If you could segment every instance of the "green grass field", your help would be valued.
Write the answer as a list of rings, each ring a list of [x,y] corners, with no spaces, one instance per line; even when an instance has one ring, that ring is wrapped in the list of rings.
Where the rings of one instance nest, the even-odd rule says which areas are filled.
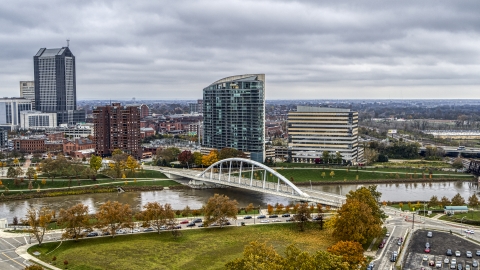
[[[454,221],[457,219],[462,219],[464,216],[466,220],[467,219],[471,220],[480,221],[480,211],[470,211],[467,213],[458,213],[450,216],[446,215],[440,217],[441,220]]]
[[[190,229],[181,230],[183,236],[175,240],[170,232],[164,232],[159,235],[155,233],[119,236],[115,238],[101,238],[85,239],[78,242],[68,241],[64,242],[54,251],[48,255],[44,254],[55,249],[59,243],[46,243],[39,247],[31,247],[28,252],[41,251],[39,258],[50,263],[52,258],[56,255],[57,267],[63,267],[63,261],[68,260],[68,269],[77,270],[109,269],[124,270],[165,269],[223,269],[226,263],[241,256],[245,245],[255,240],[267,242],[269,245],[273,245],[280,254],[284,254],[285,248],[292,243],[297,243],[302,250],[312,252],[323,250],[335,243],[327,231],[320,231],[314,227],[300,233],[294,224],[273,224],[269,225],[201,229],[197,230]]]
[[[99,174],[96,181],[88,179],[78,179],[73,178],[72,180],[60,178],[54,179],[53,180],[41,176],[35,181],[32,180],[32,189],[36,190],[39,185],[41,190],[52,188],[59,188],[78,187],[88,185],[97,185],[102,186],[106,184],[117,185],[123,185],[125,181],[128,181],[128,185],[141,186],[151,186],[155,185],[164,186],[178,185],[178,183],[170,180],[166,181],[162,180],[157,181],[154,179],[168,179],[162,172],[147,170],[142,171],[144,172],[138,172],[138,177],[126,179],[112,179]],[[11,190],[23,190],[27,191],[29,190],[28,186],[29,180],[25,179],[22,181],[18,180],[16,185],[14,179],[1,179],[3,186]],[[151,181],[146,182],[141,180],[146,180],[151,178]],[[133,179],[138,179],[136,184]],[[44,185],[41,180],[46,180]]]
[[[321,168],[317,168],[303,169],[304,168],[294,169],[278,168],[277,172],[289,179],[293,178],[293,182],[324,181],[352,181],[394,179],[414,179],[423,180],[422,172],[417,170],[416,175],[414,169],[410,172],[405,169],[376,169],[372,171],[368,169],[364,170],[358,170],[351,168],[347,171],[346,167],[341,169],[335,168],[329,169],[327,166],[325,169]],[[461,173],[450,173],[432,173],[432,179],[444,178],[455,179],[463,179],[468,180],[472,178],[473,176]],[[254,177],[257,179],[263,179],[263,172],[263,171],[254,172]],[[277,181],[269,172],[267,176],[267,181]],[[250,172],[244,172],[241,174],[245,177],[250,177]],[[429,174],[425,172],[425,180],[429,180]],[[334,176],[330,176],[331,172],[333,172]],[[322,173],[326,173],[323,178]]]

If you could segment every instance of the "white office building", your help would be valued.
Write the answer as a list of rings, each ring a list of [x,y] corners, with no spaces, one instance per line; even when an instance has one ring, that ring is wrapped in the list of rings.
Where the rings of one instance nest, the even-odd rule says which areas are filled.
[[[363,160],[363,152],[359,149],[358,138],[358,112],[351,111],[350,109],[328,108],[317,107],[297,106],[297,112],[288,112],[288,125],[289,145],[292,155],[292,162],[313,163],[317,160],[323,160],[323,154],[326,150],[331,155],[336,156],[337,153],[341,154],[343,163],[357,164]]]
[[[34,81],[20,81],[20,97],[31,100],[32,104],[32,110],[35,110],[35,86]]]
[[[20,125],[21,129],[26,129],[24,130],[33,129],[40,129],[53,128],[57,126],[57,113],[44,113],[37,111],[22,111],[20,114]]]
[[[31,100],[23,98],[17,98],[0,98],[0,127],[6,128],[10,130],[17,130],[20,125],[20,112],[24,111],[28,111],[32,109],[32,105]]]

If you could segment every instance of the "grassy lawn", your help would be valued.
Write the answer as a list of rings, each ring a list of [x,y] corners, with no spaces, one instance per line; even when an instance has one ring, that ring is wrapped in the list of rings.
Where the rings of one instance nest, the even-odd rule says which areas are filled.
[[[59,243],[47,243],[39,247],[31,247],[28,252],[41,251],[40,259],[50,263],[53,256],[57,257],[57,266],[63,267],[63,260],[68,260],[68,269],[78,270],[103,269],[199,269],[223,269],[226,263],[241,256],[245,245],[255,240],[264,241],[274,246],[281,255],[290,243],[298,243],[301,249],[311,252],[319,250],[324,250],[335,242],[327,232],[312,228],[304,232],[298,232],[294,224],[273,224],[267,225],[205,229],[197,230],[182,230],[183,236],[175,240],[169,232],[164,232],[160,235],[153,233],[119,236],[115,238],[103,238],[85,239],[78,242],[68,241],[64,242],[54,251],[48,255],[43,255],[57,247]]]
[[[404,169],[388,169],[388,171],[384,171],[377,169],[375,171],[365,170],[358,170],[351,168],[347,171],[347,168],[338,169],[334,168],[330,169],[326,168],[312,169],[277,169],[277,172],[289,179],[293,178],[294,182],[308,182],[309,180],[314,181],[356,181],[357,175],[359,181],[363,180],[398,179],[410,179],[410,175],[414,179],[422,180],[422,173],[417,171],[416,178],[413,172],[408,174]],[[444,174],[440,175],[433,173],[432,176],[433,179],[444,178],[450,178],[463,179],[467,180],[473,177],[471,175],[459,173]],[[263,172],[258,171],[254,173],[256,179],[263,179]],[[269,181],[276,181],[276,178],[268,174],[266,179]],[[250,177],[250,172],[242,172],[243,177]],[[429,180],[429,175],[425,173],[425,180]],[[334,173],[333,177],[329,175],[332,171]],[[323,172],[325,172],[325,176],[321,177]]]
[[[471,220],[480,221],[480,211],[470,211],[467,213],[458,213],[450,216],[446,215],[445,215],[439,218],[442,220],[454,221],[457,219],[462,219],[464,216],[466,220],[467,219]]]

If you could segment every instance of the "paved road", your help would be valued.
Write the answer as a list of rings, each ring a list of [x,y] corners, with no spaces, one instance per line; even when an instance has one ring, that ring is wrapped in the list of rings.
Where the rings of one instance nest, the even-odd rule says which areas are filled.
[[[26,261],[16,253],[15,254],[15,249],[20,246],[26,244],[29,238],[22,235],[14,237],[4,237],[0,236],[0,269],[24,269],[26,265],[28,265]]]

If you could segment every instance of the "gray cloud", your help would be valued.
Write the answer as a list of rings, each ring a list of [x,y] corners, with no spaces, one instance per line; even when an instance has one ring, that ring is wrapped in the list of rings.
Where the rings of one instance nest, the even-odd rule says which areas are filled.
[[[200,98],[204,87],[216,80],[231,75],[247,73],[267,73],[267,99],[330,98],[480,98],[472,95],[480,83],[480,15],[480,1],[341,1],[281,1],[277,0],[249,1],[217,1],[213,0],[185,1],[61,1],[57,0],[37,1],[28,0],[18,1],[9,0],[0,11],[0,94],[7,96],[18,96],[18,81],[33,79],[33,56],[40,47],[65,47],[67,37],[72,41],[70,47],[77,59],[77,94],[80,99],[138,98],[159,99],[179,98],[186,99]]]

